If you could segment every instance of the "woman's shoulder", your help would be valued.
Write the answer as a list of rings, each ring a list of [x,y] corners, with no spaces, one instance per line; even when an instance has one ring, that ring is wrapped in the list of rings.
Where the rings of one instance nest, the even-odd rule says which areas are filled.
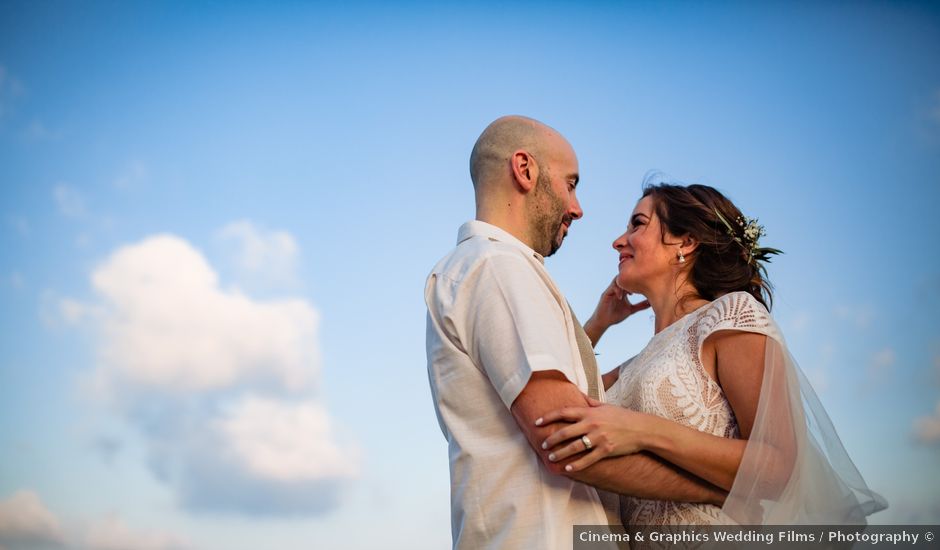
[[[745,291],[734,291],[722,295],[711,302],[710,307],[719,310],[724,310],[739,313],[755,310],[764,312],[769,317],[769,313],[765,305],[752,294]]]
[[[705,307],[696,320],[700,337],[704,338],[713,332],[720,330],[740,330],[777,335],[777,328],[767,308],[756,298],[748,292],[738,291],[725,294],[717,298]]]

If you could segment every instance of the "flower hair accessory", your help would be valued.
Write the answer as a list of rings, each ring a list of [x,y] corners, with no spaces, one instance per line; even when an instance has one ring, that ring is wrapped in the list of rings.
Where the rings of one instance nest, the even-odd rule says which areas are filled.
[[[715,214],[725,227],[728,234],[748,252],[748,264],[757,261],[761,271],[764,271],[763,262],[770,263],[771,256],[784,253],[780,249],[760,246],[759,239],[767,234],[764,226],[759,224],[757,219],[744,216],[738,217],[733,225],[715,208]]]

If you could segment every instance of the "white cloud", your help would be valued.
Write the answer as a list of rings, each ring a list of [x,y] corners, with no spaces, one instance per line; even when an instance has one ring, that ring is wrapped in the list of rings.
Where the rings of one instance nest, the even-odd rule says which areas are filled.
[[[218,277],[201,254],[182,239],[168,235],[160,235],[118,250],[92,274],[94,288],[104,299],[107,310],[102,326],[104,345],[101,350],[103,376],[109,379],[117,377],[148,386],[157,386],[167,390],[191,391],[224,388],[255,378],[273,379],[287,389],[300,389],[317,373],[319,366],[317,335],[318,315],[308,303],[298,299],[257,302],[240,293],[222,291],[218,285]]]
[[[804,331],[811,325],[812,317],[809,313],[804,311],[805,312],[800,312],[794,315],[790,321],[789,328],[795,333]]]
[[[100,397],[140,433],[147,448],[147,464],[156,477],[172,487],[185,507],[196,510],[245,512],[257,514],[318,514],[336,507],[344,484],[357,475],[358,452],[334,436],[330,416],[313,394],[319,374],[318,313],[305,299],[256,300],[236,290],[221,290],[218,275],[202,254],[186,241],[173,235],[156,235],[116,250],[91,273],[92,286],[101,300],[90,305],[56,299],[62,317],[92,321],[97,328],[99,364],[91,377]]]
[[[70,324],[77,324],[90,315],[93,314],[93,310],[88,306],[76,300],[68,298],[64,298],[59,301],[59,313],[64,321]]]
[[[129,163],[115,179],[113,185],[116,189],[123,190],[128,190],[136,188],[140,186],[146,181],[149,176],[149,171],[145,163],[136,160]]]
[[[36,493],[26,490],[20,490],[7,499],[0,502],[0,540],[8,543],[17,542],[38,542],[59,543],[63,541],[62,529],[56,516],[46,508]]]
[[[804,372],[816,392],[821,394],[829,390],[830,386],[830,380],[829,373],[832,367],[833,359],[839,350],[833,342],[826,341],[820,345],[816,356],[817,360],[813,361],[811,365],[801,365]]]
[[[124,444],[122,440],[116,437],[105,435],[98,435],[90,443],[91,448],[97,452],[104,462],[110,465],[113,464],[116,457],[122,451]]]
[[[10,275],[8,279],[9,283],[13,288],[18,289],[23,289],[26,285],[25,279],[21,273],[17,271],[13,271]]]
[[[896,353],[892,348],[886,347],[872,354],[869,361],[869,365],[867,371],[867,377],[863,387],[867,390],[873,389],[883,382],[890,374],[896,364],[897,360]]]
[[[11,549],[42,548],[67,548],[79,550],[186,550],[192,548],[191,544],[183,538],[166,532],[153,532],[132,530],[119,517],[113,516],[91,523],[81,520],[74,522],[72,529],[64,530],[56,516],[49,511],[35,492],[22,489],[5,500],[0,501],[0,544],[0,550],[8,543]]]
[[[87,210],[84,198],[80,192],[66,183],[58,183],[53,190],[53,197],[60,213],[69,218],[78,219],[84,219],[87,215]]]
[[[181,550],[192,547],[189,542],[179,537],[168,533],[137,531],[131,529],[120,519],[112,516],[91,525],[88,529],[83,549],[88,550]]]
[[[1,121],[10,109],[10,106],[17,97],[25,94],[25,88],[21,81],[9,74],[4,66],[0,64],[0,119]]]
[[[28,220],[22,216],[10,215],[6,218],[11,227],[19,234],[24,237],[30,235],[30,226]]]
[[[233,255],[236,267],[250,282],[278,285],[296,285],[298,280],[296,273],[296,267],[299,249],[291,234],[284,231],[274,231],[259,227],[247,220],[241,220],[228,224],[217,232],[218,237]]]
[[[61,139],[62,135],[62,131],[51,130],[38,120],[34,120],[25,128],[25,136],[28,140],[37,141],[49,141]]]
[[[834,312],[837,318],[849,322],[862,329],[870,327],[874,317],[874,311],[869,305],[848,306],[844,305],[836,307]]]
[[[54,291],[49,289],[45,289],[40,293],[39,308],[39,316],[43,324],[48,328],[55,328],[60,327],[63,321],[68,321],[63,311],[61,303],[63,299]]]
[[[58,328],[64,325],[70,325],[77,326],[86,321],[100,321],[103,317],[103,308],[97,305],[84,303],[71,298],[64,298],[51,289],[44,289],[40,295],[39,317],[46,327],[52,329]]]
[[[217,421],[216,426],[238,458],[251,473],[259,477],[288,482],[353,477],[357,474],[356,458],[332,443],[333,436],[329,418],[324,408],[317,403],[308,401],[295,404],[251,396],[246,396],[222,418]]]
[[[914,423],[914,438],[918,443],[929,446],[940,445],[940,403],[939,401],[932,415],[917,418]]]
[[[889,369],[895,365],[896,361],[896,355],[893,349],[889,348],[885,348],[877,352],[872,356],[871,363],[871,368],[876,372],[881,372]]]

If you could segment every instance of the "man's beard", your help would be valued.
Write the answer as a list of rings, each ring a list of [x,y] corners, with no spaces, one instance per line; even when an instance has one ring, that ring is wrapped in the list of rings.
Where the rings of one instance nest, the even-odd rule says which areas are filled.
[[[565,213],[566,209],[564,201],[554,193],[551,187],[551,178],[547,170],[543,170],[538,176],[533,196],[534,207],[531,215],[530,229],[535,250],[544,257],[552,256],[560,247],[564,237],[562,226],[566,223],[570,225],[572,218]]]

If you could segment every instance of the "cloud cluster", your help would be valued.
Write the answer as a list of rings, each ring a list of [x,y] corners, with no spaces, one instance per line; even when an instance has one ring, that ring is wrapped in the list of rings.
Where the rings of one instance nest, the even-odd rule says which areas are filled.
[[[267,287],[276,286],[296,286],[298,282],[296,267],[299,251],[296,241],[290,233],[264,229],[247,220],[240,220],[229,224],[218,231],[217,238],[233,257],[236,270],[243,279],[257,286]]]
[[[358,475],[356,448],[335,438],[332,420],[315,393],[319,373],[318,314],[304,299],[256,300],[236,290],[222,290],[218,276],[203,255],[185,240],[171,235],[157,235],[118,249],[91,273],[92,286],[100,299],[92,305],[63,300],[59,307],[64,318],[90,322],[97,327],[99,364],[91,378],[95,396],[106,401],[143,436],[148,448],[148,465],[153,473],[175,489],[181,503],[193,509],[234,511],[263,514],[316,514],[336,506],[342,485]]]
[[[258,302],[236,291],[227,292],[220,289],[218,278],[203,256],[183,239],[161,234],[117,251],[92,276],[93,287],[104,300],[101,355],[104,380],[120,384],[131,383],[172,392],[206,391],[266,380],[293,390],[304,388],[319,369],[317,336],[318,316],[314,309],[302,300]]]
[[[259,477],[285,482],[326,479],[338,477],[349,477],[355,475],[355,469],[339,447],[329,443],[332,437],[330,421],[325,409],[317,403],[308,401],[292,404],[254,396],[247,396],[241,400],[218,421],[214,428],[231,444],[231,449],[246,468]]]
[[[115,189],[125,191],[131,190],[140,187],[145,184],[149,176],[149,171],[147,165],[143,162],[139,160],[134,160],[129,162],[114,180],[112,184]]]
[[[60,213],[65,217],[77,220],[87,218],[88,212],[84,197],[77,189],[66,183],[60,181],[53,189],[53,198]]]
[[[10,112],[12,103],[17,97],[22,96],[25,92],[25,88],[21,81],[9,73],[5,66],[0,65],[0,122]]]
[[[940,445],[940,403],[939,401],[932,415],[920,417],[915,420],[914,427],[914,437],[915,441],[923,445],[930,446],[936,446]]]
[[[916,418],[913,423],[913,429],[912,436],[914,441],[919,444],[930,447],[940,447],[940,400],[938,400],[936,407],[931,415],[923,416]],[[934,356],[933,361],[933,376],[936,383],[940,384],[940,354]]]
[[[47,508],[35,491],[21,490],[4,500],[0,501],[0,548],[7,544],[12,548],[31,549],[55,548],[81,550],[186,550],[193,547],[184,538],[168,533],[141,531],[133,529],[118,517],[112,516],[99,521],[83,524],[79,522],[73,530],[63,529],[59,518]]]
[[[0,501],[0,542],[4,543],[25,545],[46,543],[53,545],[63,543],[64,539],[59,521],[53,513],[47,509],[35,492],[25,490],[21,490],[4,500]]]
[[[866,329],[870,327],[875,316],[873,308],[868,305],[842,305],[835,308],[834,313],[837,319],[851,323],[857,328],[862,329]]]
[[[87,529],[82,546],[83,550],[185,550],[191,547],[190,543],[184,539],[170,533],[138,531],[132,529],[116,516],[112,516],[92,524]]]
[[[869,372],[870,377],[874,379],[878,379],[884,374],[888,372],[893,368],[897,361],[896,354],[892,348],[884,348],[873,354],[870,361]]]

